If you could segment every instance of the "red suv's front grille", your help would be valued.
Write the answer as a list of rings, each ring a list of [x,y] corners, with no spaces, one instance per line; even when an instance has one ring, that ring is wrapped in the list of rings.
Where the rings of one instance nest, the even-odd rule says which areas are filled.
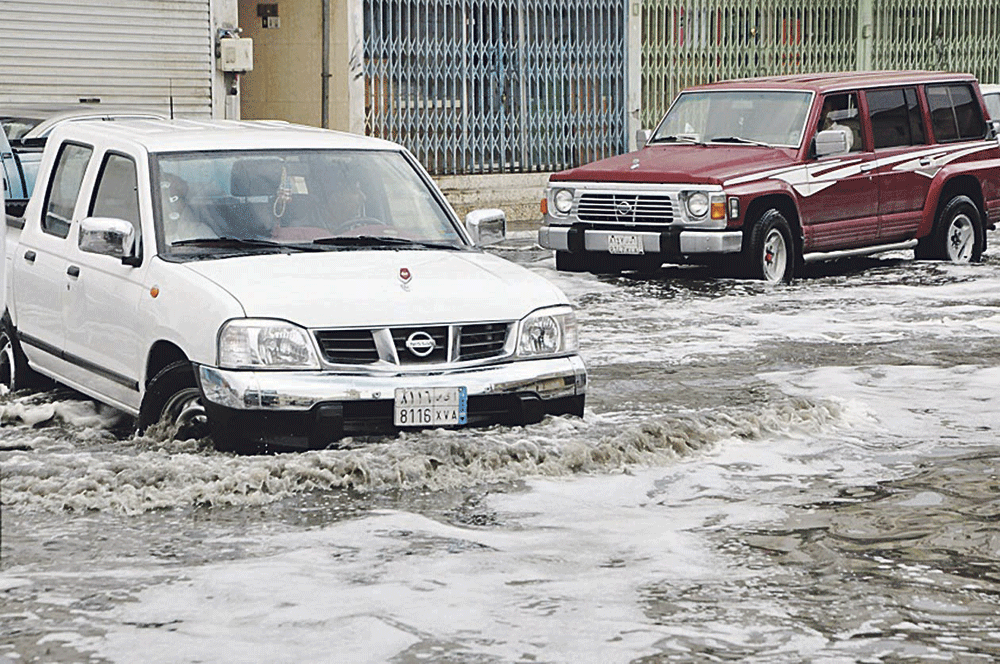
[[[579,200],[577,216],[582,221],[598,223],[643,224],[670,224],[674,218],[674,207],[672,199],[666,195],[638,194],[583,194]]]

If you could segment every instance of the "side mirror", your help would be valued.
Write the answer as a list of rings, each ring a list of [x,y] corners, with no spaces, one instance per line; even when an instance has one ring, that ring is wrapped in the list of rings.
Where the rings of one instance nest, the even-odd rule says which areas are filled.
[[[495,244],[504,240],[506,236],[506,217],[504,211],[497,209],[483,209],[471,211],[467,215],[465,221],[466,227],[476,246],[485,246]]]
[[[1000,120],[989,120],[987,122],[988,138],[997,138],[1000,134]]]
[[[78,244],[81,251],[102,255],[106,255],[125,260],[133,256],[135,244],[135,230],[132,224],[126,220],[106,217],[87,217],[80,222],[80,228]]]
[[[850,130],[845,128],[837,128],[821,131],[816,134],[814,141],[815,153],[817,157],[845,154],[849,152],[853,138]]]
[[[652,131],[648,129],[640,129],[636,131],[636,145],[637,149],[641,149],[647,145],[652,135]]]

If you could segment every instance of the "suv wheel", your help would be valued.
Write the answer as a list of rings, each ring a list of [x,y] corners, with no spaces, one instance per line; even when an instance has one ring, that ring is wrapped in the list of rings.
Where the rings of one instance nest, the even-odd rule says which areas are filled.
[[[8,314],[4,313],[0,323],[0,383],[11,392],[42,387],[43,378],[29,367],[16,335],[16,331]]]
[[[969,197],[961,195],[953,197],[942,210],[933,233],[919,242],[915,254],[917,258],[925,258],[948,261],[954,263],[980,262],[985,242],[982,220],[977,206]]]
[[[794,274],[797,258],[790,225],[781,212],[775,209],[770,209],[761,216],[751,229],[744,248],[744,261],[748,277],[771,283],[790,282]]]

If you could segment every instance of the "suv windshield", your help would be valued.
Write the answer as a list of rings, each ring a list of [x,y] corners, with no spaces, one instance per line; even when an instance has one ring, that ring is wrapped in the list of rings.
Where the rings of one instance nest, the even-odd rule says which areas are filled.
[[[431,189],[402,153],[393,151],[348,150],[245,150],[158,154],[153,157],[153,179],[158,184],[155,221],[159,254],[168,256],[221,255],[255,252],[413,246],[464,247],[466,242]],[[362,243],[348,239],[366,237]]]
[[[812,97],[810,92],[741,90],[737,91],[699,91],[682,93],[674,103],[652,137],[650,143],[686,142],[738,144],[742,143],[786,147],[798,147],[801,142]]]

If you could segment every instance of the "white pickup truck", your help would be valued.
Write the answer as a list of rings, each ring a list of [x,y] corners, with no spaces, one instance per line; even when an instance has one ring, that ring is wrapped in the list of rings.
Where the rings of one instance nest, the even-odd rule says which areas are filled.
[[[139,120],[110,123],[77,122],[55,129],[46,146],[36,186],[21,223],[8,217],[5,308],[0,335],[0,377],[9,389],[29,388],[40,374],[136,416],[139,431],[165,421],[182,437],[210,435],[219,450],[318,449],[351,434],[398,432],[401,428],[532,423],[549,414],[583,416],[587,374],[578,352],[577,322],[567,297],[545,279],[478,247],[505,237],[505,218],[500,210],[474,211],[462,224],[423,168],[401,146],[380,140],[276,122],[220,122]]]

